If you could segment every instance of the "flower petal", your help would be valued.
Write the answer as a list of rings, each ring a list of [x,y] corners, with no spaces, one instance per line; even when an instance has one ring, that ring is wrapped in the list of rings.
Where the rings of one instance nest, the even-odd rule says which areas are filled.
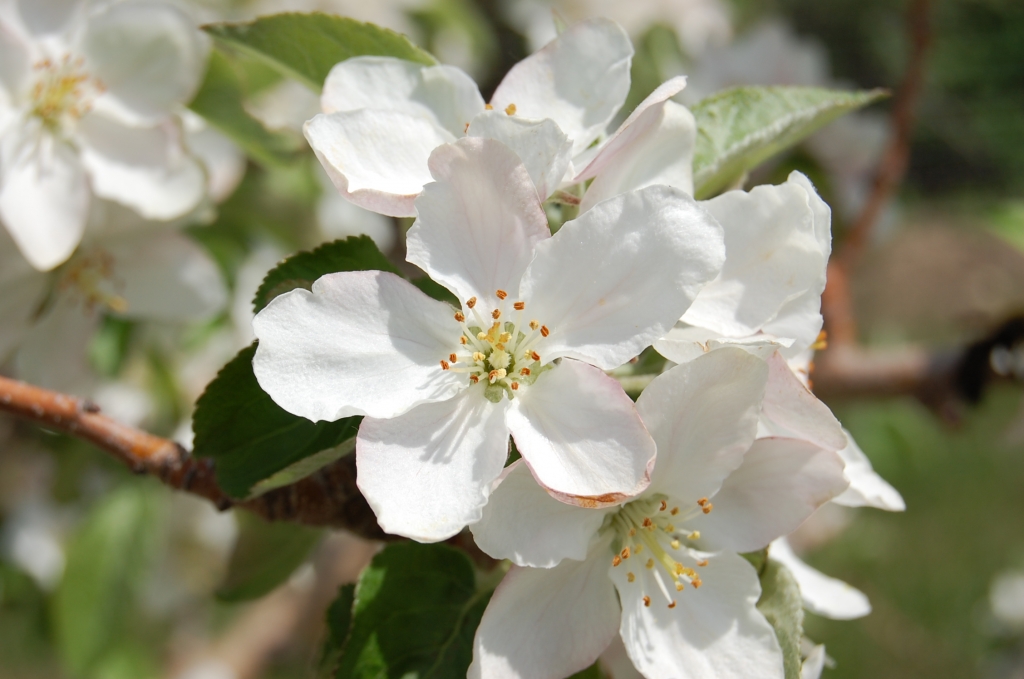
[[[806,609],[818,615],[838,620],[856,619],[868,615],[872,609],[867,596],[847,583],[824,574],[808,565],[795,554],[784,537],[772,542],[769,552],[769,557],[785,566],[792,574],[800,587],[804,605]]]
[[[628,36],[622,28],[613,22],[602,19],[593,19],[573,25],[542,49],[515,65],[500,83],[491,101],[494,108],[503,111],[514,103],[516,115],[535,120],[548,118],[555,121],[573,142],[573,155],[582,152],[602,133],[624,102],[629,90],[629,72],[633,49]]]
[[[15,99],[22,91],[31,72],[31,52],[29,46],[21,36],[4,22],[0,22],[0,87],[4,91],[0,95],[7,106],[13,105]]]
[[[652,569],[637,568],[635,582],[628,582],[628,571],[622,567],[610,567],[609,571],[618,591],[623,610],[620,632],[627,651],[637,669],[648,679],[780,679],[784,677],[782,654],[773,629],[755,606],[761,592],[756,572],[748,562],[738,555],[726,552],[705,557],[709,564],[700,571],[703,583],[699,590],[688,586],[678,593],[665,570],[659,566]],[[688,567],[695,566],[695,558],[682,557]],[[668,607],[671,600],[677,603],[672,609]],[[645,605],[644,596],[649,597],[650,605]]]
[[[849,484],[843,474],[843,460],[835,453],[803,440],[778,438],[757,439],[743,458],[743,462],[724,482],[720,490],[712,497],[714,510],[702,517],[699,526],[704,538],[702,544],[710,545],[710,549],[726,549],[738,552],[749,552],[764,548],[773,540],[796,530],[817,508],[843,491]]]
[[[780,347],[779,352],[784,358],[791,359],[808,350],[817,340],[823,325],[823,318],[820,311],[821,305],[821,294],[812,289],[785,303],[774,318],[762,325],[761,332],[781,338],[788,338],[792,341],[789,346]]]
[[[721,227],[681,190],[660,186],[654,186],[610,198],[565,225],[549,240],[537,245],[535,257],[524,277],[522,292],[527,314],[550,327],[550,335],[536,346],[545,361],[561,356],[575,357],[607,370],[623,364],[670,330],[703,286],[716,275],[725,257]]]
[[[822,643],[813,647],[804,660],[801,667],[800,679],[820,679],[825,666],[825,647]]]
[[[492,484],[501,473],[508,454],[508,432],[504,420],[507,401],[495,404],[483,397],[483,387],[477,385],[445,401],[419,405],[400,416],[390,419],[364,418],[357,437],[357,485],[373,509],[380,525],[387,532],[425,542],[447,539],[480,518]]]
[[[89,18],[81,45],[89,71],[100,80],[105,90],[103,97],[141,118],[152,120],[163,118],[177,106],[188,102],[196,92],[203,74],[206,50],[200,33],[186,14],[169,4],[147,3],[119,3]]]
[[[654,348],[664,357],[676,363],[684,363],[715,349],[726,346],[731,346],[743,349],[766,361],[777,349],[788,347],[793,341],[761,333],[741,338],[733,338],[721,337],[717,331],[689,325],[679,322],[667,334],[653,344]]]
[[[305,136],[336,187],[345,197],[361,207],[387,215],[404,217],[415,216],[414,200],[431,178],[427,163],[432,151],[440,145],[455,140],[451,134],[430,120],[403,112],[363,110],[317,115],[303,126]]]
[[[599,152],[592,162],[573,181],[577,183],[596,177],[587,190],[580,207],[580,211],[585,211],[602,200],[620,193],[656,184],[669,185],[680,189],[689,195],[693,195],[692,163],[697,131],[696,120],[687,108],[668,100],[685,86],[686,78],[678,77],[664,83],[643,101]]]
[[[763,423],[773,435],[803,439],[830,450],[837,451],[846,447],[847,440],[841,426],[827,406],[811,393],[790,368],[783,357],[776,353],[768,360],[769,377],[763,405]]]
[[[565,359],[539,376],[535,383],[521,390],[508,412],[507,421],[518,449],[538,481],[551,491],[553,496],[564,502],[589,507],[618,503],[641,492],[649,483],[649,472],[654,463],[655,446],[630,400],[617,381],[592,366],[569,359]]]
[[[110,255],[112,276],[101,284],[107,295],[121,297],[126,303],[125,315],[130,318],[170,322],[187,322],[207,319],[223,309],[227,301],[227,291],[216,264],[205,251],[190,239],[173,230],[160,230],[155,232],[149,231],[109,239],[98,245],[98,249]]]
[[[457,345],[460,328],[449,305],[432,299],[396,275],[378,271],[358,271],[324,275],[313,284],[312,291],[297,289],[277,297],[253,319],[253,329],[260,342],[252,365],[261,387],[285,410],[314,421],[335,420],[355,414],[381,418],[394,417],[421,403],[445,400],[455,395],[468,381],[449,371],[443,371],[439,362]]]
[[[555,501],[533,478],[527,465],[520,459],[505,469],[499,483],[492,492],[480,521],[471,526],[475,542],[487,554],[497,559],[508,559],[517,565],[550,568],[565,559],[583,560],[607,513],[616,509],[586,509]]]
[[[464,71],[452,66],[427,66],[391,57],[364,56],[347,59],[334,66],[325,80],[320,102],[324,113],[370,109],[402,112],[430,119],[457,137],[463,135],[467,126],[476,114],[484,110],[484,102],[474,81]]]
[[[856,443],[851,434],[844,429],[847,439],[847,445],[838,452],[845,463],[845,474],[850,483],[848,489],[833,499],[836,504],[853,507],[868,506],[889,511],[904,511],[906,507],[904,500],[898,491],[873,470],[871,462]]]
[[[436,149],[430,158],[430,171],[436,181],[425,188],[421,197],[416,200],[417,220],[409,231],[407,241],[407,260],[429,273],[433,279],[445,285],[463,301],[475,296],[490,309],[499,302],[495,291],[502,290],[516,300],[520,295],[520,282],[533,254],[536,244],[550,236],[545,215],[532,180],[518,156],[502,143],[491,139],[468,138]]]
[[[609,550],[607,560],[597,555],[584,561],[566,560],[554,568],[542,569],[512,567],[494,593],[476,632],[473,661],[467,675],[468,679],[561,679],[587,667],[594,662],[614,637],[619,620],[619,607],[614,587],[605,572],[611,555]]]
[[[65,29],[72,20],[81,14],[85,6],[85,0],[17,0],[17,9],[21,19],[25,26],[33,35],[40,36],[59,32]]]
[[[731,191],[702,203],[703,207],[718,220],[724,229],[727,257],[719,277],[705,287],[683,317],[684,323],[718,330],[722,335],[738,337],[753,334],[776,315],[785,303],[810,290],[816,290],[819,297],[824,285],[827,257],[822,254],[816,233],[816,219],[805,186],[792,181],[780,185],[755,187],[751,192]]]
[[[206,192],[206,178],[200,163],[186,152],[181,143],[181,131],[172,124],[146,128],[125,126],[113,119],[93,112],[81,120],[78,127],[82,149],[82,161],[89,173],[95,195],[130,206],[145,218],[163,220],[179,217],[196,207]]]
[[[32,327],[26,335],[14,359],[15,373],[19,378],[36,385],[81,396],[90,396],[98,381],[97,377],[90,368],[88,358],[88,347],[100,322],[100,314],[96,310],[85,308],[73,293],[60,296],[53,305]]]
[[[31,326],[33,317],[43,300],[47,287],[48,277],[34,269],[22,256],[5,231],[0,230],[0,318],[5,319],[0,325],[0,365],[5,362],[9,354],[20,342]]]
[[[516,152],[533,180],[540,198],[545,199],[557,189],[571,162],[571,141],[552,120],[530,121],[498,111],[485,111],[474,118],[466,133],[469,137],[482,137],[498,140]]]
[[[757,417],[767,378],[765,363],[741,349],[723,348],[671,369],[654,379],[637,400],[637,409],[657,444],[658,458],[652,474],[651,491],[666,493],[688,505],[702,497],[711,497],[729,474],[740,465],[756,434]]]
[[[26,259],[37,269],[48,270],[67,260],[79,243],[86,225],[90,196],[86,175],[78,157],[71,146],[44,135],[38,144],[19,146],[13,131],[8,130],[10,145],[5,144],[3,164],[3,183],[0,189],[0,217]]]

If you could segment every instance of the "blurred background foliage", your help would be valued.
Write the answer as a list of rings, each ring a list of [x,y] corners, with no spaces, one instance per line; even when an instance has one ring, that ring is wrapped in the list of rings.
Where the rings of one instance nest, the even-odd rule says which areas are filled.
[[[3,419],[0,425],[0,673],[5,679],[82,678],[90,679],[304,677],[314,668],[324,611],[341,583],[351,582],[375,548],[348,536],[311,534],[281,536],[255,521],[240,522],[193,498],[173,494],[152,480],[135,477],[85,444]],[[793,537],[808,563],[867,592],[875,611],[864,619],[842,623],[807,614],[806,634],[826,647],[832,662],[824,676],[836,679],[902,677],[1006,679],[1024,677],[1024,410],[1019,387],[1000,386],[986,391],[977,405],[941,415],[910,398],[830,402],[880,473],[903,494],[909,510],[901,514],[828,507]],[[1024,310],[1024,5],[1018,0],[934,0],[933,39],[906,178],[897,201],[883,216],[851,282],[862,342],[876,347],[916,342],[932,348],[961,346],[984,337]],[[740,82],[896,88],[906,67],[905,3],[888,0],[566,0],[555,7],[566,20],[605,14],[623,23],[634,38],[633,86],[623,116],[662,80],[680,73],[692,74],[690,92],[702,93]],[[127,391],[126,418],[162,435],[180,433],[205,382],[249,339],[249,302],[262,274],[282,255],[352,232],[378,230],[380,247],[401,263],[400,224],[346,213],[347,231],[325,217],[325,184],[310,152],[283,164],[248,161],[238,187],[190,235],[214,256],[236,300],[220,317],[199,327],[173,328],[107,319],[89,347],[89,361],[99,376]],[[489,95],[507,69],[554,33],[547,0],[406,0],[363,2],[300,0],[180,0],[201,21],[241,19],[276,11],[326,10],[379,22],[405,32],[440,59],[469,70]],[[833,127],[751,176],[750,183],[777,181],[794,168],[807,172],[834,208],[836,248],[864,200],[886,138],[889,101]],[[234,61],[249,112],[288,135],[316,108],[315,97],[290,89],[266,70],[239,57]],[[259,573],[237,573],[230,558],[234,544],[276,557]],[[263,597],[267,585],[287,582]]]

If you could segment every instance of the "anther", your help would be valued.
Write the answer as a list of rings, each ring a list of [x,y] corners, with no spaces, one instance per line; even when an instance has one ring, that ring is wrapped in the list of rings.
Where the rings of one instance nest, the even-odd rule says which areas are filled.
[[[498,339],[499,343],[503,344],[509,342],[512,338],[511,333],[505,332],[500,335]]]
[[[670,514],[674,516],[678,514],[679,510],[679,508],[674,506],[670,512]]]
[[[515,114],[516,112],[516,106],[514,103],[510,103],[505,109],[505,113],[510,116]]]
[[[464,336],[460,336],[460,344],[464,345],[468,342],[467,338],[463,335]]]
[[[449,359],[451,363],[457,363],[457,356],[454,352],[449,355]]]
[[[697,502],[698,505],[702,507],[706,505],[709,501],[707,497],[701,497]]]
[[[512,382],[510,385],[511,389],[515,391],[519,389],[519,385],[518,382]]]
[[[465,317],[463,313],[461,312],[456,312],[454,315],[455,320],[456,320],[461,323],[465,321]]]
[[[477,333],[477,339],[482,340],[486,340],[487,338],[487,333],[482,331]]]
[[[531,372],[529,368],[524,367],[519,371],[521,376],[528,376],[532,373]]]
[[[713,507],[712,503],[709,502],[702,506],[702,511],[704,514],[708,514],[712,511]]]
[[[699,588],[702,584],[702,580],[698,577],[691,580],[691,584],[695,589]]]
[[[627,581],[631,583],[635,581],[635,577],[634,573],[628,571],[627,576]]]
[[[630,537],[634,537],[636,535],[636,531],[635,527],[631,527],[628,532],[628,533]]]
[[[550,335],[550,330],[545,326],[541,326],[540,331],[541,335],[544,337],[548,337],[549,333]]]
[[[700,531],[693,531],[688,535],[688,539],[692,540],[696,540],[700,539],[701,535]]]
[[[650,597],[646,595],[645,594],[642,598],[645,607],[650,607],[651,601]]]
[[[705,559],[697,562],[697,566],[699,567],[703,567],[707,566],[709,562]]]
[[[477,301],[477,297],[472,297],[466,301],[466,305],[469,309],[473,309],[475,306]]]
[[[471,383],[475,384],[479,382],[479,377],[476,375],[470,375],[469,380],[470,378]]]
[[[513,303],[513,308],[518,311],[522,311],[525,307],[525,303],[521,301],[520,301]]]
[[[621,558],[624,559],[628,559],[630,555],[630,549],[627,545],[627,547],[624,547],[620,553]]]
[[[476,362],[480,362],[482,361],[486,358],[484,354],[480,352],[474,352],[472,356],[473,361]]]
[[[650,528],[653,524],[652,520],[648,517],[643,518],[642,526],[645,528]]]
[[[489,103],[487,104],[485,104],[485,109],[488,110],[493,110],[493,105]]]
[[[539,322],[535,320],[531,320],[529,324],[529,327],[533,330],[537,330],[540,326]]]
[[[535,351],[531,351],[530,356],[533,360],[538,362],[541,360],[541,356]]]
[[[497,320],[501,317],[501,313],[500,309],[494,309],[491,314],[493,319]]]
[[[646,569],[653,569],[654,565],[655,565],[654,560],[653,558],[649,558],[645,565]]]
[[[684,583],[680,582],[677,581],[675,585],[676,590],[679,591],[683,591],[684,587]]]
[[[672,549],[679,549],[681,544],[679,540],[675,539],[670,542]]]
[[[677,604],[675,600],[673,600],[666,606],[670,609],[671,609],[675,608]]]
[[[448,362],[442,359],[440,362],[440,364],[443,370],[449,370],[450,366]]]
[[[622,560],[619,555],[615,555],[612,561],[613,567],[617,567],[621,564]]]
[[[665,511],[667,507],[667,502],[663,499],[660,503],[659,511]]]
[[[508,294],[506,291],[499,289],[497,290],[496,291],[496,296],[501,300],[503,300],[507,298]]]

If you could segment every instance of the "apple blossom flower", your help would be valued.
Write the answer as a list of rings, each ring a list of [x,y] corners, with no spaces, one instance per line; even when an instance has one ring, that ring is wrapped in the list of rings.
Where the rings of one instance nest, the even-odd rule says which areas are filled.
[[[755,439],[759,411],[768,376],[765,362],[737,348],[724,348],[671,369],[654,379],[635,404],[659,448],[649,487],[639,497],[614,507],[585,509],[555,502],[541,491],[518,462],[506,469],[473,531],[478,546],[493,557],[510,559],[515,564],[496,590],[477,630],[469,677],[550,679],[566,676],[591,664],[619,632],[633,665],[648,679],[783,677],[782,655],[772,628],[755,606],[761,591],[756,570],[737,553],[762,549],[778,536],[791,532],[822,504],[848,486],[838,454],[804,441],[781,438]]]
[[[169,4],[130,2],[95,7],[84,1],[44,2],[21,0],[6,5],[0,15],[0,60],[4,65],[0,84],[0,219],[27,260],[37,269],[48,270],[67,260],[80,241],[87,221],[92,195],[129,205],[147,219],[164,220],[179,217],[193,208],[203,195],[206,182],[201,166],[189,155],[182,143],[182,130],[172,111],[193,96],[203,69],[202,38],[186,16]]]
[[[646,488],[655,446],[620,385],[603,372],[630,360],[666,330],[723,263],[720,228],[685,193],[661,186],[621,195],[597,206],[551,235],[535,187],[519,157],[497,140],[465,139],[435,149],[429,161],[433,179],[416,202],[418,217],[407,237],[408,258],[458,297],[460,310],[430,298],[394,274],[374,270],[323,275],[310,290],[297,289],[275,298],[253,321],[259,343],[253,366],[260,385],[285,410],[318,422],[363,414],[356,447],[359,486],[386,531],[425,541],[445,539],[477,519],[507,458],[509,433],[536,479],[562,501],[594,505],[620,501]]]

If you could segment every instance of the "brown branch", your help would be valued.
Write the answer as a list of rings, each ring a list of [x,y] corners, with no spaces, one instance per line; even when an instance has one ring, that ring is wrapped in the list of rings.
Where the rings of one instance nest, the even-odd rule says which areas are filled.
[[[355,485],[356,472],[354,455],[346,456],[291,485],[270,491],[253,499],[236,502],[218,486],[212,460],[195,458],[179,444],[119,423],[101,414],[98,407],[87,401],[0,376],[0,410],[90,442],[123,462],[135,473],[155,476],[169,487],[203,497],[222,510],[238,506],[271,521],[287,521],[313,526],[340,528],[370,539],[394,539],[381,531],[370,507]]]

